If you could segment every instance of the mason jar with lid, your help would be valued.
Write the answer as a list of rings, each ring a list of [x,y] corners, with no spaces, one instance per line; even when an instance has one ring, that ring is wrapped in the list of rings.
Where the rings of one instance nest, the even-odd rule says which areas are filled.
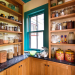
[[[8,43],[8,34],[7,33],[3,33],[3,43],[6,44]]]
[[[71,44],[75,44],[75,37],[74,32],[69,32],[68,39],[68,43]]]
[[[64,10],[63,8],[60,12],[60,16],[64,16],[65,12],[64,14]]]
[[[52,24],[52,31],[56,29],[56,23],[54,21]]]
[[[3,36],[0,32],[0,45],[4,44],[3,43]]]
[[[67,29],[67,22],[65,22],[67,21],[63,22],[63,29]]]

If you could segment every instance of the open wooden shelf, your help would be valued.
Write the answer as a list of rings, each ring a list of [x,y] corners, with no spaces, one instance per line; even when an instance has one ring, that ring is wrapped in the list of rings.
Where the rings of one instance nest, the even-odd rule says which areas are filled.
[[[5,21],[11,23],[18,24],[22,24],[22,23],[9,19],[2,17],[0,17],[1,22],[2,21]]]
[[[20,16],[23,15],[19,13],[5,6],[1,4],[0,5],[0,10],[2,10],[6,12],[10,13],[16,16]]]
[[[67,7],[73,5],[75,5],[75,1],[68,1],[70,2],[65,2],[65,3],[58,5],[55,6],[50,8],[51,11],[56,10]]]
[[[21,34],[23,32],[14,31],[10,31],[4,30],[0,30],[0,32],[12,33],[20,33]]]
[[[75,31],[75,29],[66,29],[62,30],[58,30],[52,31],[49,32],[55,32],[53,33],[58,32],[66,32]]]
[[[56,20],[63,19],[64,18],[75,17],[75,13],[71,14],[66,15],[53,18],[51,18],[51,21]]]
[[[70,46],[75,46],[75,44],[63,44],[51,43],[51,45],[58,45],[61,46],[59,45]]]
[[[5,44],[0,45],[1,46],[13,45],[21,44],[23,42],[17,42],[19,43],[15,43]]]

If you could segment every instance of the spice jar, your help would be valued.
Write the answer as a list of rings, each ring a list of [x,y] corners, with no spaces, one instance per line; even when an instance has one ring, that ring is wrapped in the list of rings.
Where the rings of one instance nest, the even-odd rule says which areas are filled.
[[[74,32],[69,32],[68,39],[68,43],[71,44],[75,44],[75,37]]]
[[[15,28],[14,26],[14,31],[18,31],[17,25]]]
[[[7,38],[8,34],[7,33],[3,33],[3,43],[6,44],[8,43],[8,36]]]
[[[8,30],[8,24],[6,22],[5,26],[5,30]]]
[[[9,27],[9,31],[12,31],[12,27]]]
[[[13,42],[13,37],[8,37],[8,43],[13,43],[14,41]]]
[[[14,45],[14,56],[17,56],[17,45]]]
[[[58,5],[63,3],[63,0],[57,0],[57,3]]]
[[[65,22],[67,21],[63,22],[63,27],[61,28],[66,29],[67,29],[67,22]]]
[[[60,30],[60,24],[58,24],[60,23],[56,24],[56,30]]]
[[[52,31],[56,29],[56,23],[54,21],[52,24]]]
[[[7,59],[12,59],[13,57],[13,53],[12,49],[9,49],[7,55]]]
[[[60,16],[64,16],[65,12],[64,14],[64,10],[63,8],[60,12]]]
[[[3,30],[4,30],[5,26],[5,25],[2,21],[0,24],[0,29]]]
[[[3,43],[3,36],[0,32],[0,45],[4,44]]]
[[[17,27],[19,32],[20,32],[20,26]]]
[[[69,62],[75,62],[75,55],[74,51],[73,51],[70,49],[69,49],[65,51],[65,60]]]
[[[18,55],[21,55],[21,45],[19,43],[18,48]]]
[[[14,31],[14,27],[12,27],[12,31]]]
[[[66,16],[67,15],[69,14],[69,12],[68,7],[66,7],[64,12]]]
[[[59,14],[57,10],[56,13],[56,17],[59,17]]]
[[[55,16],[55,11],[53,11],[52,14],[52,18],[56,17]]]
[[[18,42],[19,37],[17,36],[15,36],[14,41],[15,43],[19,43]]]
[[[64,51],[59,48],[58,51],[57,49],[55,55],[57,60],[64,60]]]
[[[73,22],[71,20],[67,22],[67,29],[71,29],[74,28]]]

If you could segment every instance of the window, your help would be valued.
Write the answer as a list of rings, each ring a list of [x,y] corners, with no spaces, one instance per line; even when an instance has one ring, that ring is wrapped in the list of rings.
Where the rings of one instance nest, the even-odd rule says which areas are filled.
[[[29,31],[29,48],[32,49],[41,49],[43,46],[44,41],[43,41],[44,27],[44,13],[31,17],[30,18],[30,24],[29,28],[30,26]]]

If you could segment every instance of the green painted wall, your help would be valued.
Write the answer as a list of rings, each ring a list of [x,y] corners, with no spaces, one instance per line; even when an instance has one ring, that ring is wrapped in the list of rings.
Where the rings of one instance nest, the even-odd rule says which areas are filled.
[[[47,47],[47,49],[49,44],[47,43],[49,43],[48,38],[48,3],[46,4],[31,10],[24,13],[24,51],[30,50],[29,49],[29,39],[27,31],[28,27],[28,17],[39,13],[42,12],[44,12],[44,47]]]

